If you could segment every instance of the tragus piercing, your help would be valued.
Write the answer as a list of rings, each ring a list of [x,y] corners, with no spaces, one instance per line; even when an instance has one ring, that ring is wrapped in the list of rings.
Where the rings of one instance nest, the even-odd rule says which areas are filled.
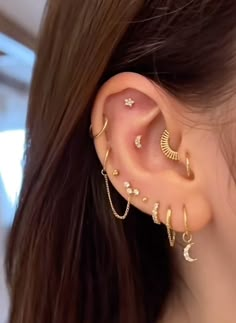
[[[135,146],[139,149],[143,148],[142,147],[142,142],[141,144],[142,136],[143,135],[138,135],[135,139]]]
[[[164,131],[161,137],[160,143],[161,149],[164,155],[168,158],[172,160],[177,161],[179,160],[179,156],[178,152],[173,150],[170,146],[169,140],[170,138],[170,132],[169,134],[168,130],[164,130]]]
[[[125,104],[125,106],[127,106],[131,108],[132,108],[135,103],[135,102],[132,98],[128,98],[124,100]]]
[[[100,137],[105,131],[107,127],[108,123],[108,119],[106,116],[104,119],[104,124],[102,128],[97,134],[93,135],[92,128],[92,123],[90,126],[90,134],[93,139],[96,139]]]

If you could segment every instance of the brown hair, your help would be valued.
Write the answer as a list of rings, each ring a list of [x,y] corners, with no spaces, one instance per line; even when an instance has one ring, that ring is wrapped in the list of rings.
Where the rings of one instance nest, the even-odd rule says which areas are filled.
[[[40,38],[29,103],[23,188],[21,192],[14,222],[9,239],[6,260],[6,267],[11,299],[10,323],[127,323],[150,323],[160,318],[173,283],[172,264],[164,228],[152,225],[151,218],[132,208],[127,221],[121,222],[114,219],[105,199],[105,188],[100,172],[101,166],[97,158],[89,132],[91,108],[96,94],[101,85],[114,74],[125,71],[137,72],[156,82],[178,97],[192,103],[203,110],[207,98],[208,105],[213,107],[215,102],[229,94],[235,68],[234,48],[236,4],[235,0],[200,0],[196,1],[182,0],[103,0],[49,0]],[[117,207],[123,208],[124,200],[113,190]]]

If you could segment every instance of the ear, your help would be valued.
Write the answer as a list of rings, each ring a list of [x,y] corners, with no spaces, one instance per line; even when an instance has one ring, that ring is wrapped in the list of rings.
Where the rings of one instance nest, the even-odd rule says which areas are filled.
[[[147,214],[152,215],[155,203],[160,203],[160,219],[165,224],[168,207],[172,209],[172,228],[177,231],[184,231],[183,205],[188,210],[189,218],[189,230],[194,231],[200,230],[211,220],[211,208],[202,180],[201,168],[197,168],[195,159],[198,154],[198,147],[194,146],[194,140],[189,133],[192,126],[183,121],[188,110],[177,99],[143,76],[133,73],[121,73],[108,80],[100,90],[95,100],[91,118],[93,135],[99,133],[104,125],[104,119],[109,120],[106,129],[99,137],[94,140],[97,154],[104,167],[104,159],[108,148],[111,150],[106,165],[106,171],[111,183],[115,188],[125,199],[130,198],[123,183],[128,182],[138,195],[132,194],[131,202],[134,206]],[[179,160],[171,160],[165,156],[161,148],[160,139],[165,129],[169,130],[170,136],[169,145],[174,151],[178,152]],[[193,170],[190,177],[186,169],[186,156],[188,156]],[[115,169],[119,171],[113,174],[118,176],[112,176]]]

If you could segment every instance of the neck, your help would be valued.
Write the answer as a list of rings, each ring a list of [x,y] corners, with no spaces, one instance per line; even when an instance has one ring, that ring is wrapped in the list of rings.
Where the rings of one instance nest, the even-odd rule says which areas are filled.
[[[234,215],[228,223],[222,223],[226,219],[222,214],[220,223],[211,223],[203,232],[192,235],[195,243],[191,251],[194,256],[198,258],[198,261],[191,263],[186,262],[183,256],[183,248],[179,245],[175,248],[177,265],[176,268],[179,268],[180,276],[176,275],[179,279],[172,297],[169,301],[163,323],[169,322],[178,323],[200,323],[207,323],[211,322],[220,323],[235,323],[236,309],[235,305],[236,293],[235,283],[236,275],[236,255],[234,251],[236,243],[235,229],[236,227],[236,219]]]

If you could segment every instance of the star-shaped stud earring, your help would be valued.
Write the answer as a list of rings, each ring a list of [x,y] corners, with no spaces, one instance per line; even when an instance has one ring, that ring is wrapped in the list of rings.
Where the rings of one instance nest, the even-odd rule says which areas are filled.
[[[131,108],[135,103],[135,101],[133,99],[129,98],[124,100],[125,104],[125,106],[127,106]]]

